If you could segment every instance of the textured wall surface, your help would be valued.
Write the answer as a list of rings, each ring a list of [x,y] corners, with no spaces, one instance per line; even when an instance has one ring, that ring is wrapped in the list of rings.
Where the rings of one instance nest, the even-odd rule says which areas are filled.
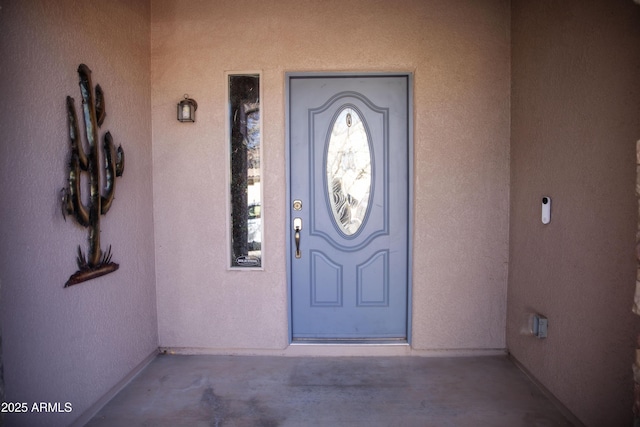
[[[413,348],[418,350],[477,349],[504,349],[508,244],[509,122],[509,1],[451,1],[441,0],[392,2],[365,0],[349,1],[211,1],[157,0],[152,1],[152,48],[151,61],[154,183],[154,200],[159,336],[161,346],[218,349],[283,349],[288,343],[285,232],[285,131],[284,76],[286,71],[410,71],[415,75],[415,194],[413,310]],[[227,270],[225,131],[226,118],[225,71],[262,70],[264,205],[264,271],[242,272]],[[175,106],[185,92],[198,101],[197,123],[188,125],[176,122]]]
[[[0,262],[2,334],[6,400],[17,402],[70,402],[73,412],[63,413],[6,415],[7,425],[42,426],[68,425],[128,374],[157,348],[157,329],[154,282],[150,92],[150,8],[148,2],[113,1],[93,2],[33,0],[12,1],[2,0],[0,4],[0,89],[4,101],[0,105]],[[100,133],[110,130],[116,143],[123,146],[126,156],[125,175],[117,180],[115,201],[107,216],[101,217],[103,250],[112,244],[113,260],[121,265],[119,271],[63,290],[64,283],[77,268],[75,258],[78,245],[86,252],[88,231],[69,217],[65,223],[61,214],[59,192],[68,180],[69,139],[65,103],[66,95],[75,97],[77,109],[81,103],[77,71],[79,63],[86,63],[93,71],[94,84],[99,83],[105,92],[107,117]]]
[[[634,255],[637,208],[634,193],[635,169],[635,143],[640,135],[640,7],[629,1],[514,1],[512,11],[512,113],[510,259],[508,302],[508,349],[521,363],[588,426],[631,425],[632,375],[631,371],[638,320],[631,314],[636,270]],[[548,339],[540,340],[526,335],[527,313],[540,312],[549,319]],[[546,226],[540,222],[542,195],[552,197],[551,222]]]
[[[634,150],[640,123],[640,8],[629,1],[512,1],[503,0],[309,1],[241,1],[172,0],[91,2],[28,0],[0,0],[0,128],[0,310],[6,400],[73,403],[73,413],[8,416],[11,424],[56,426],[70,424],[160,345],[220,352],[285,349],[288,343],[285,225],[285,131],[284,74],[288,71],[408,71],[414,73],[415,181],[413,239],[413,349],[472,351],[509,348],[515,357],[589,426],[630,424],[633,348],[639,321],[630,314],[635,274],[633,251],[637,211],[634,194]],[[65,185],[68,139],[64,101],[67,94],[79,99],[76,69],[80,62],[88,64],[106,93],[107,119],[104,126],[124,148],[128,160],[123,178],[118,178],[115,205],[102,221],[102,248],[111,243],[120,271],[65,290],[61,287],[75,268],[76,245],[86,246],[87,231],[61,215],[58,190]],[[265,267],[263,271],[227,271],[225,71],[262,71]],[[198,101],[197,123],[180,125],[175,118],[175,105],[185,92]],[[535,310],[549,317],[549,337],[542,342],[526,335],[527,315]],[[540,224],[540,196],[553,197],[552,224]],[[507,259],[510,263],[507,293]]]

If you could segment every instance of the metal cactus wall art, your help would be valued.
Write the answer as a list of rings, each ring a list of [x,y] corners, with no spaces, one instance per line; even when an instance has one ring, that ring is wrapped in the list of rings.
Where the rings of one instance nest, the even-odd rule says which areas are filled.
[[[106,116],[104,94],[100,86],[92,87],[91,71],[85,64],[81,64],[78,69],[82,102],[82,114],[84,119],[87,149],[86,153],[79,130],[74,98],[67,96],[66,102],[69,130],[71,154],[69,164],[69,173],[68,186],[61,190],[63,215],[72,215],[81,226],[88,228],[89,234],[89,249],[86,256],[79,245],[77,260],[79,270],[71,276],[64,286],[66,287],[99,277],[117,270],[119,265],[111,261],[111,247],[104,253],[100,246],[100,216],[106,214],[112,206],[115,192],[115,178],[123,175],[124,166],[124,153],[120,145],[116,151],[110,131],[104,134],[102,147],[105,172],[104,193],[101,187],[100,155],[98,144],[98,129],[103,123]],[[87,205],[83,204],[81,176],[83,172],[87,174],[89,192]]]

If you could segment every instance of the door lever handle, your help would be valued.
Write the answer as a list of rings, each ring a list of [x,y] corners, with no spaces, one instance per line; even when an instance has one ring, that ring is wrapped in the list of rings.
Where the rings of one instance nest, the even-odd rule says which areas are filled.
[[[302,228],[302,219],[300,218],[294,218],[294,220],[293,224],[295,233],[294,237],[296,249],[295,254],[295,258],[299,259],[300,257],[301,259],[300,244],[300,231]]]

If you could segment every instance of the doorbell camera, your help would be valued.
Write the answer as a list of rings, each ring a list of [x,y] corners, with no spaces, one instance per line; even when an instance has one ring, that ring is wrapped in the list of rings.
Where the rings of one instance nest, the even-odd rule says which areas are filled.
[[[543,224],[547,224],[550,222],[551,208],[551,198],[547,196],[543,196],[542,199],[542,212],[541,219]]]

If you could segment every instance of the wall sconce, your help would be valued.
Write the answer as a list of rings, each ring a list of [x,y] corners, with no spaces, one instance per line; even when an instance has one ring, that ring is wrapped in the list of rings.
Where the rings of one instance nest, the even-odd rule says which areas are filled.
[[[188,94],[184,94],[184,99],[180,101],[177,105],[177,120],[181,122],[195,122],[195,112],[197,109],[197,104],[195,100],[188,97]]]

